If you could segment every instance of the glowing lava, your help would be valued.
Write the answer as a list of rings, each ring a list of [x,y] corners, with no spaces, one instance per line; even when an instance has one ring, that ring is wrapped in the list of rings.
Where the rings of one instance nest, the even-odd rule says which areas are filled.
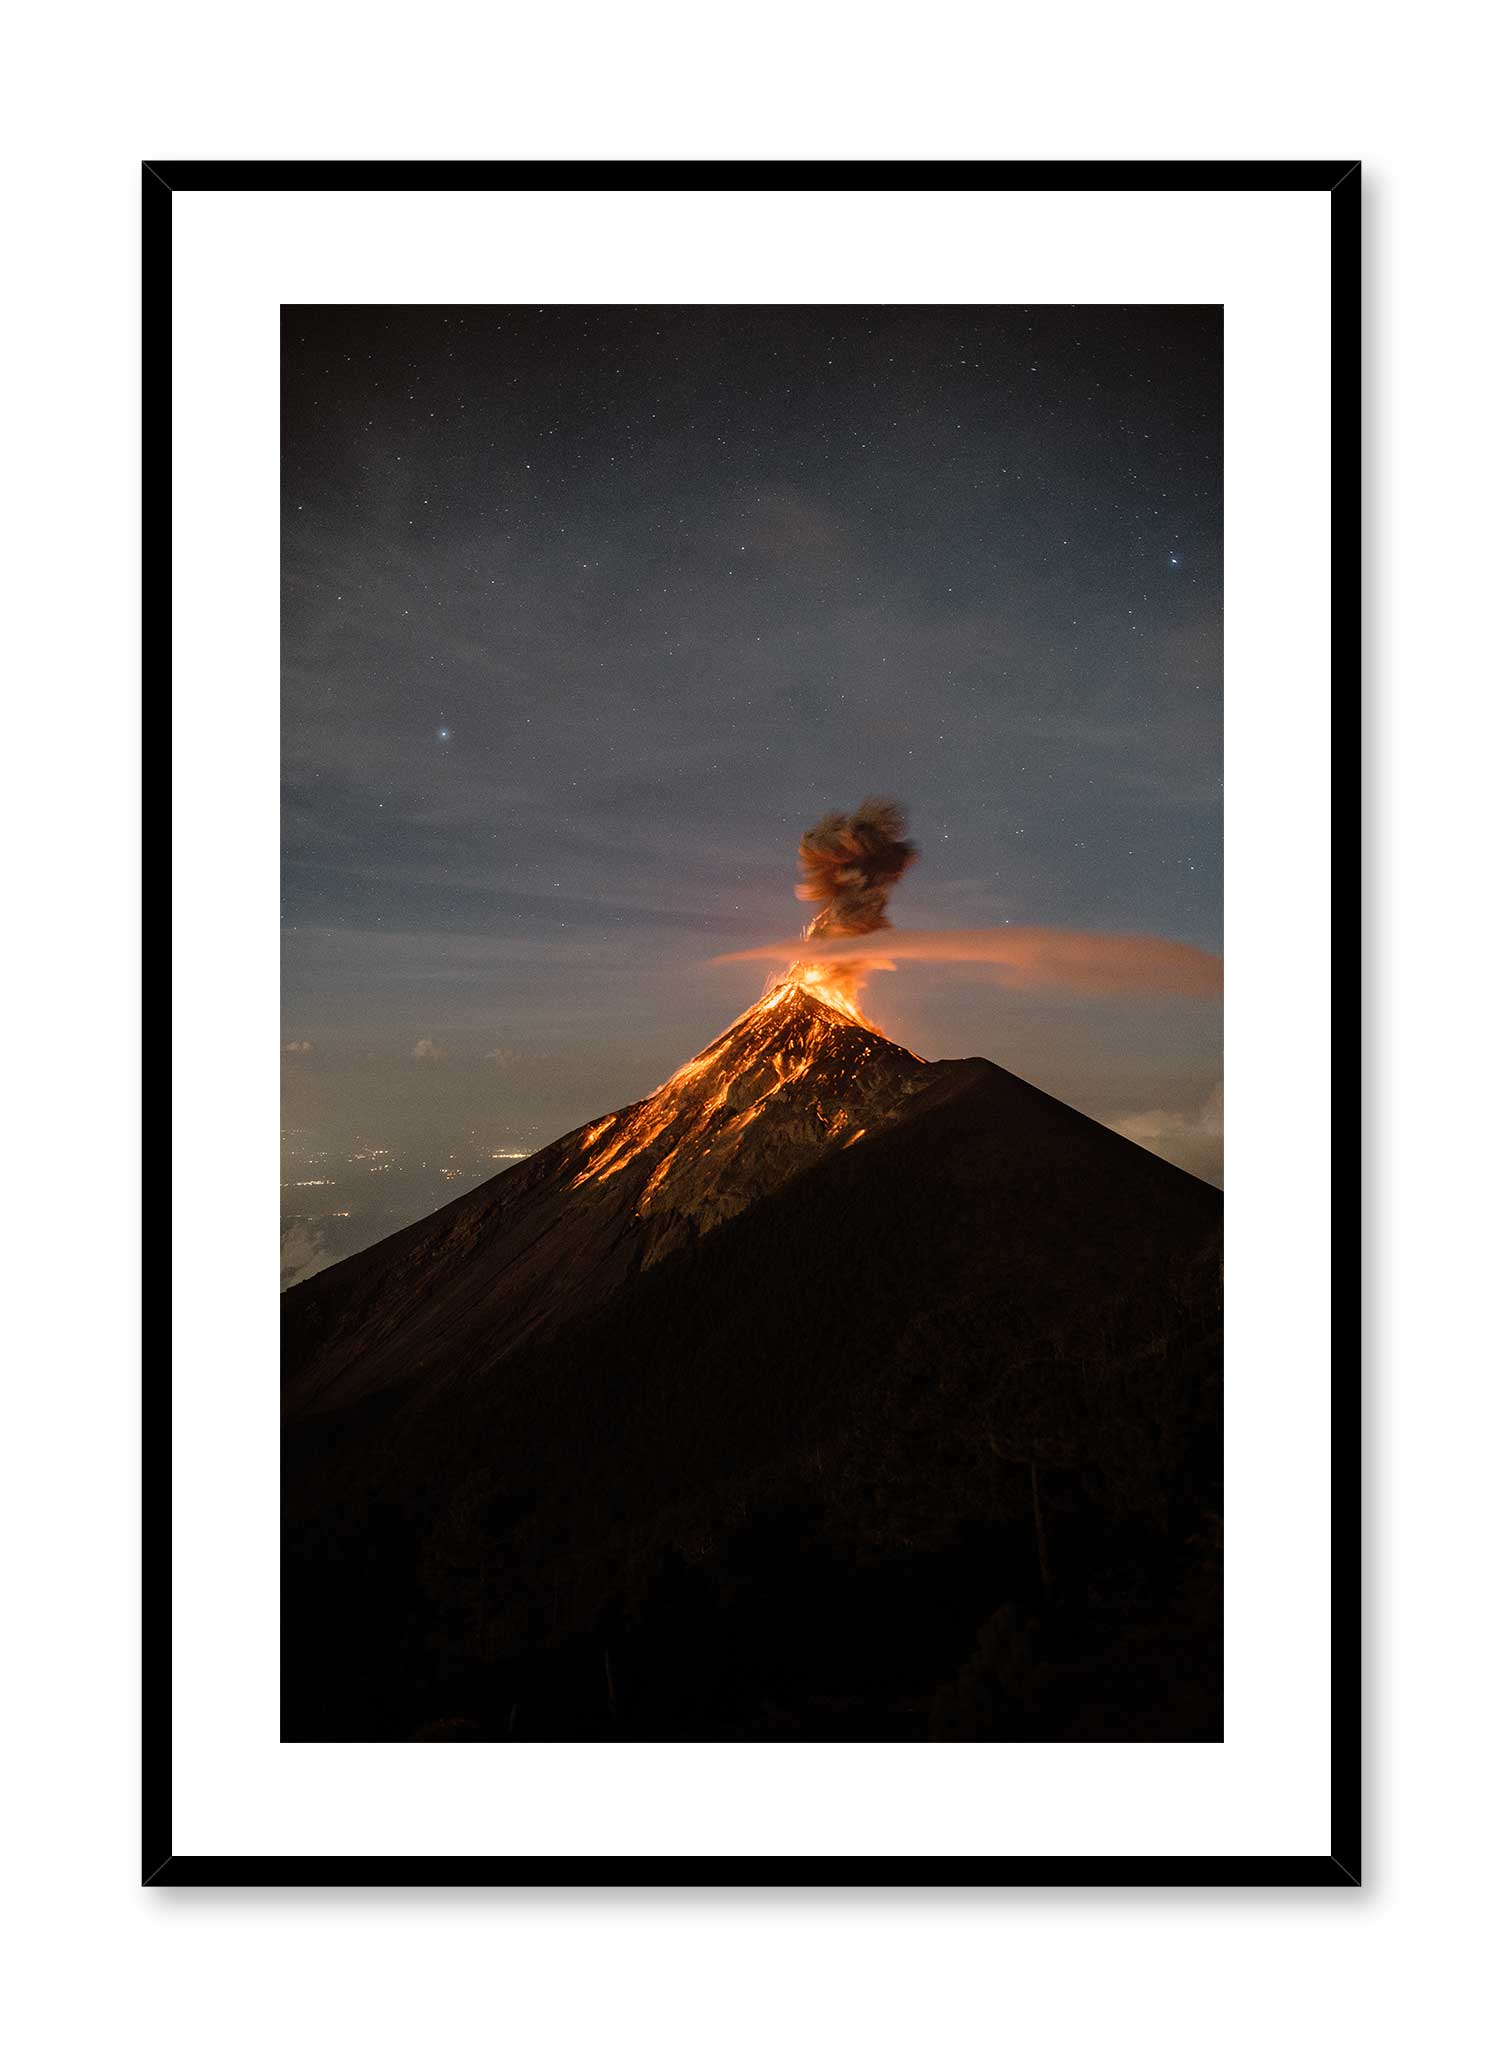
[[[864,969],[857,963],[795,962],[719,1039],[674,1072],[649,1098],[589,1127],[580,1138],[581,1165],[570,1187],[604,1183],[636,1165],[642,1178],[633,1206],[638,1217],[665,1207],[716,1219],[741,1207],[740,1186],[771,1173],[776,1180],[826,1146],[847,1144],[870,1128],[876,1094],[889,1092],[925,1064],[872,1027],[855,998]]]
[[[881,1036],[877,1028],[859,1007],[857,997],[867,975],[869,962],[840,960],[828,962],[794,961],[768,992],[770,996],[800,987],[849,1020]]]

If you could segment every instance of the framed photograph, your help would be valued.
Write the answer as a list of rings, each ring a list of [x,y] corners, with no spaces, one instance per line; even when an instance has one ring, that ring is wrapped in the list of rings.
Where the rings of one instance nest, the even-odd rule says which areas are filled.
[[[1356,1885],[1360,1882],[1359,1357],[1333,1304],[1333,1000],[1333,828],[1356,750],[1331,734],[1357,711],[1360,166],[1302,163],[144,164],[145,672],[171,674],[172,800],[149,826],[171,871],[171,1357],[148,1357],[145,1397],[144,1884]]]

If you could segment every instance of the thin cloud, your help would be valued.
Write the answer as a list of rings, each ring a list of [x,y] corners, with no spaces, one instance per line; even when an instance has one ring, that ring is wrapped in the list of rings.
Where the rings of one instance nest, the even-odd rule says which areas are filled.
[[[285,1055],[292,1056],[305,1056],[310,1055],[316,1050],[312,1041],[305,1040],[286,1043],[282,1049]]]
[[[1181,995],[1206,998],[1222,993],[1222,958],[1186,943],[1145,935],[1115,935],[1042,927],[1008,926],[948,931],[885,930],[868,936],[819,944],[799,939],[718,956],[715,964],[757,960],[820,958],[862,961],[871,969],[889,968],[904,960],[987,965],[1009,986],[1025,989],[1059,989],[1086,995]]]
[[[421,1038],[413,1047],[411,1057],[417,1061],[437,1062],[443,1058],[443,1053],[437,1044],[430,1038]]]

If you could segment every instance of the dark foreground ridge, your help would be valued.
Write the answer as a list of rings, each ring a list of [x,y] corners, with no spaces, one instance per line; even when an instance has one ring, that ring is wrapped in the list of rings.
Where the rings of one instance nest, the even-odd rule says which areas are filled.
[[[584,1128],[415,1226],[284,1296],[284,1740],[799,1739],[1217,1740],[1220,1735],[1220,1194],[984,1060],[926,1063],[793,988],[764,1001],[648,1100]]]

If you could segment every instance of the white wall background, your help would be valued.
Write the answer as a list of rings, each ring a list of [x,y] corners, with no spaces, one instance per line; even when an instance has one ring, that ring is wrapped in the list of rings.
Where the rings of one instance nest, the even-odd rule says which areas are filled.
[[[1489,1820],[1480,1799],[1495,1737],[1488,1673],[1495,1321],[1480,1314],[1495,1230],[1492,784],[1497,760],[1493,612],[1496,319],[1486,65],[1469,43],[1470,10],[1441,4],[1401,42],[1360,7],[1271,4],[1255,19],[1172,3],[1147,14],[1088,4],[1056,17],[957,7],[781,5],[721,18],[700,7],[574,8],[547,25],[486,9],[311,6],[214,17],[189,6],[80,10],[12,36],[4,523],[11,613],[5,721],[10,942],[6,1383],[6,1919],[15,1950],[5,2001],[26,2041],[404,2042],[458,2037],[570,2043],[913,2041],[970,2035],[1141,2042],[1471,2038],[1487,2002]],[[1372,341],[1369,742],[1375,891],[1372,1163],[1383,1179],[1373,1212],[1371,1786],[1367,1889],[1361,1894],[654,1898],[142,1894],[137,1882],[135,1211],[137,159],[144,156],[1143,157],[1362,155],[1366,159]]]

